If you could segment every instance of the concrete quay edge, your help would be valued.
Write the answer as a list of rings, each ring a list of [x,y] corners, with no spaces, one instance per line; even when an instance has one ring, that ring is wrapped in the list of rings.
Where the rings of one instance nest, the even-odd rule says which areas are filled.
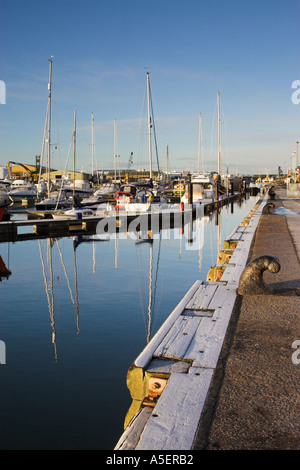
[[[200,342],[198,341],[199,333],[199,327],[196,335],[194,330],[190,332],[190,344],[181,357],[183,361],[191,358],[193,365],[185,376],[182,371],[178,374],[173,372],[170,376],[166,388],[163,392],[153,410],[146,406],[134,415],[117,444],[114,450],[157,450],[184,450],[201,447],[201,425],[203,421],[201,417],[199,433],[196,432],[198,423],[196,416],[208,416],[207,396],[210,397],[214,395],[211,390],[215,385],[211,378],[214,374],[219,355],[218,348],[222,348],[223,340],[236,298],[236,290],[239,276],[247,260],[252,240],[260,218],[262,209],[267,200],[266,196],[256,214],[251,211],[249,219],[244,225],[248,225],[247,227],[240,225],[233,231],[234,239],[241,241],[240,249],[234,250],[241,260],[235,260],[235,269],[227,265],[228,275],[225,270],[224,276],[229,280],[218,286],[219,292],[218,301],[213,301],[217,309],[216,320],[218,326],[211,329],[215,336],[210,338],[209,330],[200,333]],[[162,338],[168,338],[170,326],[163,325],[161,328],[166,331],[159,331],[142,353],[136,360],[133,367],[141,384],[147,382],[147,368],[151,360],[161,356],[156,349]],[[186,306],[179,306],[171,313],[167,323],[172,319],[172,329]],[[195,353],[199,352],[199,346],[203,346],[203,339],[206,347],[209,340],[212,345],[212,349],[209,344],[207,357],[205,351],[195,360],[194,356],[188,356],[190,352]],[[170,350],[173,346],[173,339],[165,346],[169,351],[165,358],[180,358],[177,354],[169,355]],[[132,395],[133,401],[143,399],[140,395],[143,384]],[[186,294],[188,302],[195,295],[195,286],[191,287],[191,292]],[[225,312],[222,306],[224,292],[230,302],[225,302]],[[185,390],[181,385],[183,377],[186,383]],[[187,405],[184,413],[180,404]],[[213,283],[208,282],[209,288],[213,287]],[[203,388],[203,392],[199,393],[198,387]],[[200,380],[197,388],[197,375]],[[209,361],[205,363],[205,358],[209,357]],[[202,282],[198,281],[197,289]],[[222,330],[220,335],[219,324]],[[175,390],[178,396],[173,395]],[[189,390],[192,385],[194,390]],[[194,442],[195,432],[197,437]],[[229,239],[233,239],[230,234]]]
[[[300,450],[300,352],[300,319],[300,199],[288,197],[284,187],[275,187],[276,196],[274,200],[275,210],[261,216],[250,251],[248,261],[258,256],[269,255],[276,257],[280,261],[281,269],[277,274],[264,273],[264,281],[273,288],[276,293],[269,295],[239,295],[235,307],[216,372],[193,445],[193,450]]]

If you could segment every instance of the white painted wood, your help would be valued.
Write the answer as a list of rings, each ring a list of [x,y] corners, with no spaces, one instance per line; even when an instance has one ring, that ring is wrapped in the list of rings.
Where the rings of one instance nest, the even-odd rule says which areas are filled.
[[[221,278],[222,281],[233,282],[238,282],[244,268],[244,265],[240,265],[238,266],[227,266],[224,271]]]
[[[172,374],[150,417],[137,445],[136,450],[187,450],[191,449],[199,421],[205,401],[213,373],[211,370],[201,370],[200,375],[190,374]]]
[[[203,318],[195,316],[180,316],[169,331],[154,353],[154,357],[162,357],[178,359],[183,359],[188,348],[199,326],[203,320]]]
[[[246,264],[253,237],[261,216],[262,210],[267,201],[267,195],[251,217],[248,226],[237,226],[225,240],[239,241],[229,262],[226,266],[220,282],[216,283],[197,281],[179,303],[146,348],[135,361],[136,367],[153,367],[155,361],[163,360],[167,357],[173,359],[180,359],[179,364],[185,364],[184,368],[172,366],[171,374],[166,386],[143,429],[139,442],[135,448],[139,450],[187,450],[191,449],[203,407],[214,371],[217,365],[236,298],[236,291],[240,276]],[[210,316],[198,316],[201,309],[210,309]],[[131,430],[130,442],[136,441],[135,431]],[[121,439],[122,445],[126,445],[126,430]],[[139,419],[144,422],[144,417]],[[131,447],[119,447],[123,449]]]
[[[129,425],[126,429],[117,443],[114,450],[134,450],[139,440],[141,434],[154,408],[147,407],[143,407],[140,411],[132,420]]]
[[[215,293],[218,287],[218,284],[209,283],[211,284],[209,284],[205,283],[207,284],[202,284],[200,288],[196,291],[190,300],[187,304],[186,308],[189,309],[203,309],[208,308],[209,305],[211,300]]]
[[[230,259],[230,264],[239,265],[245,265],[247,260],[248,251],[247,247],[241,247],[241,244],[238,244],[238,245],[235,249],[233,254]]]
[[[147,372],[150,374],[162,374],[168,376],[172,373],[176,372],[179,373],[187,373],[190,367],[190,363],[176,360],[166,360],[165,358],[159,359],[161,358],[154,358],[147,367]]]
[[[155,350],[161,342],[177,319],[181,314],[186,306],[186,305],[196,291],[202,283],[202,281],[196,281],[175,308],[154,336],[150,342],[136,359],[134,363],[136,367],[140,367],[144,369],[151,360]]]
[[[204,318],[199,329],[194,336],[186,353],[184,359],[193,361],[193,367],[208,368],[214,369],[216,367],[223,344],[224,339],[228,326],[232,311],[229,307],[227,308],[223,308],[216,317],[208,318]],[[234,301],[232,305],[233,308]]]
[[[222,308],[230,308],[236,297],[236,292],[229,289],[227,285],[220,285],[210,304],[210,308],[212,308],[216,310]],[[218,311],[216,311],[214,315],[214,317],[218,316]]]
[[[238,228],[238,226],[234,227],[234,228],[230,234],[226,237],[226,241],[232,240],[232,238],[236,232]]]

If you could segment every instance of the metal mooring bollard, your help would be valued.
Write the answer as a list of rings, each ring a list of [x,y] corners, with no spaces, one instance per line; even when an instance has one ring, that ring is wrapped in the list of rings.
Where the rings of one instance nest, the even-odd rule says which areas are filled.
[[[273,210],[275,208],[275,204],[271,202],[268,203],[264,206],[262,210],[262,214],[269,214],[273,213],[270,211]]]
[[[280,271],[280,264],[277,258],[271,256],[265,255],[267,256],[261,256],[253,260],[246,266],[241,275],[237,292],[242,295],[248,294],[252,295],[267,294],[272,294],[275,292],[271,287],[267,286],[263,279],[263,273],[267,270],[272,273],[276,273]]]
[[[275,199],[276,194],[274,190],[274,186],[272,186],[269,190],[268,194],[270,199]]]

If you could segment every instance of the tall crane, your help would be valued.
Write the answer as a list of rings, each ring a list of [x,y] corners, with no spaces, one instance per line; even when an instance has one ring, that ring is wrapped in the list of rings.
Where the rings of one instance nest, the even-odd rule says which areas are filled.
[[[32,179],[37,173],[37,169],[36,168],[33,170],[29,168],[29,167],[24,164],[19,162],[9,161],[7,165],[8,166],[9,178],[11,178],[12,174],[10,164],[14,164],[22,166]]]

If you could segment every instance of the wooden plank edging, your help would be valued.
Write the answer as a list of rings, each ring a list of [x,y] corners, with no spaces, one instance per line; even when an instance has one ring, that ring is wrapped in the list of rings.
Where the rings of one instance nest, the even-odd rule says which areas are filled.
[[[147,367],[151,360],[158,358],[182,361],[189,364],[188,369],[184,371],[170,373],[167,383],[151,412],[151,408],[143,407],[131,421],[116,445],[115,450],[135,449],[140,450],[190,450],[195,436],[209,389],[219,358],[236,298],[239,278],[246,264],[252,241],[262,213],[263,208],[267,201],[267,193],[245,225],[237,226],[226,240],[236,240],[237,244],[232,253],[232,262],[227,264],[221,278],[222,282],[210,282],[196,281],[176,307],[146,347],[137,358],[132,366],[141,369],[141,378],[146,373]],[[196,309],[201,310],[201,306],[208,308],[214,313],[208,316],[197,317]],[[185,315],[185,309],[190,313],[195,308],[195,314],[190,317]],[[209,289],[213,293],[209,299],[207,294]],[[207,286],[211,287],[206,291]]]

